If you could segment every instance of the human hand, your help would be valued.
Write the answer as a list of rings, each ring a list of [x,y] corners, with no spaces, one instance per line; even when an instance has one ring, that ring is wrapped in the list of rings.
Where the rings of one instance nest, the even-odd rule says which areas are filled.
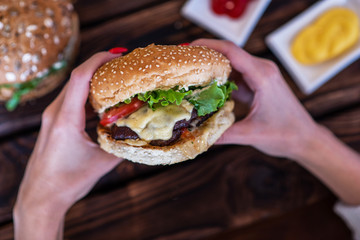
[[[238,83],[239,90],[233,94],[233,98],[251,103],[250,112],[246,118],[236,123],[226,131],[218,141],[217,144],[239,144],[250,145],[265,153],[275,156],[294,158],[298,155],[297,151],[301,151],[300,145],[306,142],[305,139],[311,137],[319,127],[296,98],[287,85],[276,65],[269,60],[258,58],[249,54],[232,43],[227,41],[201,39],[193,42],[191,45],[205,45],[222,53],[229,58],[233,68],[242,74],[247,87],[242,83]]]
[[[67,210],[77,201],[86,195],[99,179],[113,168],[122,160],[101,150],[98,144],[94,143],[85,132],[85,105],[89,91],[89,82],[93,74],[99,66],[113,58],[121,55],[102,52],[92,57],[73,71],[69,81],[56,99],[47,107],[42,116],[42,124],[36,144],[28,163],[24,177],[21,184],[14,212],[15,224],[15,237],[21,239],[53,239],[53,232],[41,235],[25,236],[21,234],[30,232],[24,230],[31,222],[38,225],[36,229],[53,230],[54,226],[48,226],[53,223],[60,224]],[[39,225],[44,225],[43,229]]]

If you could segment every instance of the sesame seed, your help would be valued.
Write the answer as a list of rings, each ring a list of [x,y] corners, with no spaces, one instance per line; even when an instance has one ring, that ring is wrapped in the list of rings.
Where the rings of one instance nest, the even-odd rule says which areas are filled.
[[[33,31],[38,29],[39,28],[35,25],[29,25],[26,29],[26,31]]]
[[[26,63],[30,61],[32,57],[30,53],[27,53],[23,55],[22,60],[23,63]]]
[[[53,38],[55,44],[58,45],[60,42],[60,40],[58,36],[54,36],[54,40]]]
[[[51,28],[53,25],[54,24],[52,19],[48,17],[46,19],[45,17],[44,24],[45,26],[49,28]]]
[[[5,75],[6,79],[10,82],[12,82],[16,80],[16,75],[15,74],[11,72],[7,72]]]

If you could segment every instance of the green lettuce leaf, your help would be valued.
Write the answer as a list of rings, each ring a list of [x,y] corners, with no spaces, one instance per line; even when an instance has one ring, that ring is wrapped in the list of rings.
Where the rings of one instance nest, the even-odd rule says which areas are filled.
[[[12,89],[14,89],[14,92],[11,98],[6,102],[5,106],[8,111],[13,111],[18,105],[21,99],[21,97],[37,87],[43,79],[63,68],[66,66],[66,61],[62,61],[55,65],[50,68],[48,73],[41,77],[37,77],[28,82],[22,83],[8,84],[4,84],[0,85],[0,89],[2,87]]]
[[[164,106],[171,104],[175,104],[180,105],[184,99],[188,100],[192,104],[193,104],[198,113],[199,116],[203,116],[209,113],[216,111],[223,106],[230,97],[232,91],[237,89],[236,84],[232,82],[228,82],[224,85],[218,86],[216,81],[207,88],[196,87],[190,87],[190,90],[180,89],[176,88],[167,90],[161,90],[151,91],[144,93],[137,94],[132,97],[138,97],[139,100],[143,101],[148,103],[150,108],[154,110],[159,107]],[[127,105],[131,102],[131,98],[124,101]],[[195,93],[194,94],[193,90],[201,90]]]
[[[228,82],[224,85],[218,86],[216,82],[215,81],[212,85],[204,90],[195,95],[190,97],[189,102],[192,103],[197,111],[199,116],[203,116],[212,112],[216,111],[224,105],[226,101],[230,98],[231,93],[233,90],[237,90],[237,88],[236,84],[232,82]]]
[[[187,91],[179,91],[178,92],[176,88],[175,89],[163,90],[159,90],[147,92],[143,94],[138,94],[137,96],[139,100],[146,102],[148,102],[149,105],[154,111],[157,107],[162,106],[167,106],[171,103],[173,104],[180,105],[185,96],[189,95],[193,92],[191,90]]]

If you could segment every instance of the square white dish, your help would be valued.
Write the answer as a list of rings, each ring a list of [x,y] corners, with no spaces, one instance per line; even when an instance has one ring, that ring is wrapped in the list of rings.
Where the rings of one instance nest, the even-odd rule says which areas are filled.
[[[266,37],[266,43],[269,47],[282,63],[300,88],[305,94],[310,94],[342,70],[360,57],[360,39],[356,45],[341,55],[329,61],[311,66],[301,65],[292,55],[290,48],[292,40],[298,32],[311,23],[322,13],[328,9],[336,6],[347,7],[355,11],[360,18],[360,0],[327,0],[318,2]]]
[[[233,19],[225,15],[218,15],[212,12],[211,7],[211,0],[190,0],[185,3],[182,9],[182,15],[189,20],[194,22],[210,32],[222,38],[229,40],[233,42],[239,46],[244,46],[247,40],[258,21],[267,7],[271,0],[253,0],[248,3],[247,7],[242,15],[237,19]]]

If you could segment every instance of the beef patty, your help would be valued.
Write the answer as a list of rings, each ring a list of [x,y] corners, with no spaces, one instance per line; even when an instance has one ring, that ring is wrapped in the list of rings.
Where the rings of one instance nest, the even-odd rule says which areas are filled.
[[[173,133],[171,138],[167,140],[153,140],[148,144],[155,146],[169,146],[175,144],[180,138],[184,130],[192,126],[194,126],[198,127],[205,121],[212,116],[215,112],[210,113],[204,116],[198,116],[196,109],[193,109],[190,119],[186,121],[185,119],[176,122],[173,129]],[[128,127],[123,126],[119,127],[114,124],[111,129],[111,137],[116,140],[134,139],[139,139],[139,137],[136,132],[135,132]]]

